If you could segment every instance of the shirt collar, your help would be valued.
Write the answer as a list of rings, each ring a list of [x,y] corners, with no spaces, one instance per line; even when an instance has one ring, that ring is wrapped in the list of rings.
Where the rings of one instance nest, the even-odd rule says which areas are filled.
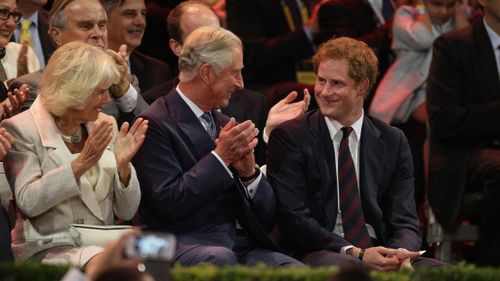
[[[483,17],[483,22],[485,26],[486,30],[491,42],[493,49],[493,50],[497,50],[497,49],[500,44],[500,35],[498,34],[490,28]]]
[[[203,110],[200,108],[187,97],[183,94],[178,85],[177,84],[176,89],[180,96],[187,104],[192,111],[198,119],[204,114]]]
[[[36,27],[37,27],[38,23],[39,14],[37,10],[36,12],[31,15],[28,19],[30,19],[32,23],[33,26]],[[21,21],[17,26],[20,28],[21,26]],[[25,19],[24,17],[21,19]]]
[[[325,120],[332,140],[334,140],[334,139],[337,134],[341,129],[343,127],[345,127],[336,120],[325,116]],[[364,109],[359,119],[358,119],[350,126],[353,128],[354,134],[354,138],[358,143],[361,137],[362,126],[364,117]]]
[[[382,14],[382,12],[383,0],[367,0],[368,3],[372,9],[379,22],[379,24],[384,24],[385,22],[385,20]]]

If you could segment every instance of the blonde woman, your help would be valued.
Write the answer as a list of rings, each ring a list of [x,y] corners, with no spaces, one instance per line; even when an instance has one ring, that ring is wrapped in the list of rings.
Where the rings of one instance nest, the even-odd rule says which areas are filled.
[[[7,128],[16,140],[4,161],[5,170],[15,198],[17,207],[17,220],[13,233],[12,250],[17,261],[29,259],[44,262],[68,263],[83,267],[103,250],[98,246],[79,247],[68,230],[69,224],[112,225],[116,218],[128,220],[134,216],[140,201],[139,183],[130,161],[142,144],[147,127],[147,121],[138,118],[131,127],[125,122],[118,133],[114,118],[101,112],[104,105],[110,102],[109,87],[120,80],[120,74],[112,57],[101,49],[82,42],[72,42],[61,47],[53,54],[43,74],[43,81],[39,95],[30,109],[4,121],[1,126]]]

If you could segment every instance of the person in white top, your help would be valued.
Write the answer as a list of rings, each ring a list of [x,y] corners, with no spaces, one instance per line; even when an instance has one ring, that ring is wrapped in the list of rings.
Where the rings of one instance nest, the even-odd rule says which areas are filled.
[[[130,161],[144,141],[148,121],[138,118],[131,127],[125,122],[118,131],[115,119],[103,113],[103,106],[111,101],[109,87],[121,79],[120,73],[113,58],[101,49],[83,42],[73,42],[64,45],[54,53],[44,72],[39,95],[30,109],[2,122],[0,126],[7,129],[16,140],[4,160],[5,171],[14,195],[18,215],[12,238],[12,250],[16,260],[32,260],[54,263],[70,263],[81,268],[89,262],[99,261],[98,255],[103,249],[94,245],[80,247],[84,242],[68,228],[72,224],[101,225],[113,225],[116,218],[128,220],[134,216],[139,205],[141,195],[137,178]]]
[[[1,61],[0,78],[3,81],[36,71],[40,69],[38,58],[34,52],[29,46],[16,43],[10,41],[17,24],[21,19],[21,14],[17,9],[17,5],[15,0],[0,0],[0,57]]]

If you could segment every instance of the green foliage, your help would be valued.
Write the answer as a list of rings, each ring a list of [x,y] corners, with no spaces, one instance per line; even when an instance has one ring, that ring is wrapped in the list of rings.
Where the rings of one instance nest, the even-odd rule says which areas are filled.
[[[337,268],[331,267],[317,268],[313,269],[309,268],[268,268],[264,266],[251,267],[237,266],[221,268],[217,268],[210,266],[184,267],[177,266],[172,269],[172,276],[175,281],[260,281],[322,281],[326,280],[337,272]]]
[[[185,267],[175,266],[171,271],[174,281],[300,281],[327,281],[339,270],[334,267],[310,268],[268,268],[264,266],[250,267],[241,266],[225,267],[221,268],[205,265],[191,267]],[[480,268],[470,265],[460,265],[436,269],[430,268],[419,268],[412,272],[393,272],[389,273],[379,272],[370,272],[374,281],[496,281],[500,280],[500,268]],[[0,264],[0,281],[45,281],[60,280],[68,270],[68,266],[45,265],[37,263],[8,263],[6,264]]]
[[[43,281],[60,280],[68,270],[70,266],[62,265],[54,266],[31,262],[27,262],[23,263],[8,263],[0,264],[0,281]]]

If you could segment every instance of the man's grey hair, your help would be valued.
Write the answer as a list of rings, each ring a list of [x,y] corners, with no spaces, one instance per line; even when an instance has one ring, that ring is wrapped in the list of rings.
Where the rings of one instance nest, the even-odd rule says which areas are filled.
[[[101,2],[105,9],[106,13],[108,13],[113,9],[116,7],[122,6],[126,0],[101,0]]]
[[[189,35],[183,45],[179,61],[179,79],[183,82],[189,82],[195,77],[200,66],[206,63],[212,66],[218,75],[233,62],[232,52],[236,48],[242,49],[242,42],[237,36],[230,31],[221,27],[205,26],[197,29]]]
[[[63,30],[66,28],[67,20],[67,18],[64,12],[65,8],[71,3],[75,1],[76,0],[55,0],[52,5],[51,9],[49,13],[49,28],[52,27],[56,27]],[[124,0],[113,0],[115,1],[110,0],[106,1],[100,0],[97,1],[104,5],[104,2],[118,2],[123,3]],[[106,6],[103,6],[106,8],[106,12],[108,11]]]

